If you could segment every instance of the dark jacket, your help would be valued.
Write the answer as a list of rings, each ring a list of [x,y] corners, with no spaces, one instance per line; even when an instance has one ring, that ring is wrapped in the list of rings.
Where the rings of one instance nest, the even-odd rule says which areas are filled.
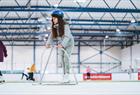
[[[3,62],[4,61],[4,57],[7,57],[7,52],[6,48],[2,42],[1,40],[0,42],[0,62]]]

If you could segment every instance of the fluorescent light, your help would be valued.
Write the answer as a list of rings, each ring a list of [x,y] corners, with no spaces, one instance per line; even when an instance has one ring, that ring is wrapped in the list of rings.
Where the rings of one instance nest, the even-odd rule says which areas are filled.
[[[135,23],[136,22],[134,18],[133,20],[132,18],[131,23]]]
[[[45,37],[48,37],[48,34],[45,34]]]
[[[116,32],[120,32],[120,29],[116,29]]]
[[[108,39],[110,37],[107,35],[106,34],[105,39]]]
[[[50,17],[46,17],[46,20],[51,20],[53,18]]]
[[[120,34],[121,33],[120,29],[116,29],[116,32]]]
[[[58,4],[54,4],[54,7],[57,8],[58,6]]]
[[[46,41],[46,38],[42,39],[45,41]]]
[[[47,29],[48,30],[50,30],[52,28],[48,26]]]

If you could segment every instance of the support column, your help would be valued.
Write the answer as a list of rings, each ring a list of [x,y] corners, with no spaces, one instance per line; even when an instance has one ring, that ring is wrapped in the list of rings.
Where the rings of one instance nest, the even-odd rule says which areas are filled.
[[[36,42],[34,40],[33,47],[33,64],[36,64]]]
[[[14,47],[13,49],[14,43],[13,45],[14,42],[12,40],[11,51],[11,69],[13,72],[14,66],[14,50],[13,52]]]
[[[78,60],[78,73],[80,73],[80,63],[81,65],[80,56],[80,41],[78,41],[78,58],[77,56]]]
[[[132,64],[133,66],[132,61],[132,46],[130,46],[130,61],[129,70],[129,75],[130,73],[129,77],[131,81],[132,78]]]
[[[102,42],[100,42],[100,73],[102,73],[102,61],[103,63],[102,58],[103,51],[102,48]]]

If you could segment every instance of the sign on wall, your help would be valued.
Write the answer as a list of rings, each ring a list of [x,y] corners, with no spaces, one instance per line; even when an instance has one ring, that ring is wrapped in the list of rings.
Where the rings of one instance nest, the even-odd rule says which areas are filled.
[[[86,73],[84,73],[83,76],[83,80],[112,80],[112,74],[110,73],[105,74],[97,73],[91,73],[90,75],[90,79],[88,78]]]

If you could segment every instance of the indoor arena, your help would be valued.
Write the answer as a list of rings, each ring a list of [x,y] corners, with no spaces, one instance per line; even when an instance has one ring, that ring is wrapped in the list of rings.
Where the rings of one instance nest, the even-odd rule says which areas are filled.
[[[0,70],[0,95],[140,95],[140,0],[0,0]]]

